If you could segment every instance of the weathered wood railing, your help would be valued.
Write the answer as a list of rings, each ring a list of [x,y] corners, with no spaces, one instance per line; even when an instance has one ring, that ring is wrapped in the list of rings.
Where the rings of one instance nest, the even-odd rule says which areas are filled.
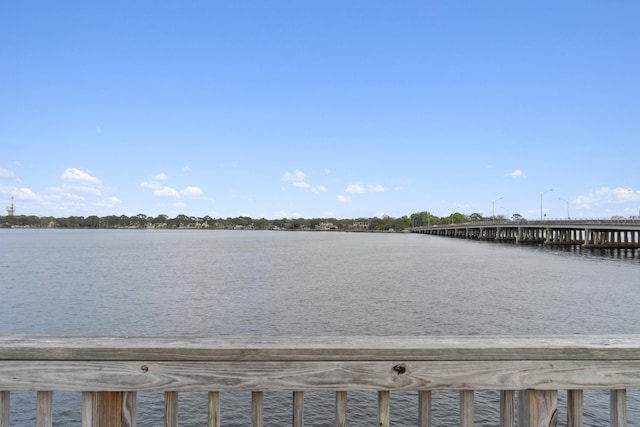
[[[378,393],[378,426],[389,426],[390,391],[418,390],[419,427],[431,426],[431,392],[435,390],[460,390],[460,426],[473,426],[474,390],[500,390],[500,426],[548,426],[557,423],[558,390],[567,390],[567,426],[581,426],[583,414],[582,390],[593,389],[611,390],[610,424],[617,427],[626,425],[626,390],[640,388],[640,335],[602,336],[496,337],[149,337],[144,338],[19,336],[0,336],[0,427],[9,427],[10,391],[37,390],[36,427],[52,427],[52,391],[82,391],[82,427],[136,426],[136,391],[163,391],[165,396],[165,426],[177,426],[177,395],[183,391],[208,393],[208,426],[220,426],[220,391],[252,391],[252,426],[262,426],[263,392],[293,391],[293,426],[303,426],[304,391],[320,390],[336,392],[335,426],[347,426],[347,393],[351,391],[373,391]]]

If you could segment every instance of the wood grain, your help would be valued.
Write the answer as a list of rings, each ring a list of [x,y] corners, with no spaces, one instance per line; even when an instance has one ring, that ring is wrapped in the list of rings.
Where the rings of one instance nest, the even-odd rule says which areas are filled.
[[[557,406],[557,390],[527,390],[526,397],[526,403],[528,408],[526,418],[528,427],[557,427],[557,415],[558,411]]]
[[[332,361],[367,360],[371,361],[390,360],[441,361],[490,360],[640,360],[640,335],[588,336],[584,335],[566,336],[432,337],[268,337],[98,337],[0,335],[0,360],[126,361],[133,360],[170,361],[174,360],[191,361],[298,361],[319,360]]]
[[[336,394],[336,414],[335,427],[347,427],[347,391],[337,391]]]
[[[511,390],[502,390],[500,393],[500,427],[515,427],[515,391]]]
[[[36,398],[36,427],[53,427],[53,391],[38,391]]]
[[[263,403],[264,399],[263,392],[259,391],[255,391],[251,393],[252,413],[252,427],[263,427]]]
[[[418,405],[419,416],[418,423],[419,427],[431,427],[432,423],[432,396],[431,391],[419,390],[418,400],[419,398]]]
[[[317,390],[336,391],[379,390],[520,390],[528,388],[546,390],[571,389],[617,389],[640,388],[640,360],[607,362],[597,361],[557,361],[553,363],[537,361],[481,362],[406,362],[406,370],[401,374],[394,370],[395,362],[164,362],[52,362],[32,361],[20,362],[0,361],[0,389],[9,389],[18,391],[52,389],[64,391],[208,391],[212,389],[223,391],[241,391],[262,390],[266,391]]]
[[[567,390],[567,427],[583,427],[583,390]]]
[[[0,391],[0,427],[9,427],[10,417],[10,391]]]
[[[610,423],[611,427],[627,427],[627,415],[626,394],[626,390],[617,389],[610,391]]]
[[[471,390],[461,390],[460,393],[460,427],[474,427],[474,392]]]
[[[293,421],[292,423],[293,427],[304,427],[304,392],[298,391],[294,391],[292,396],[293,404]]]
[[[178,427],[178,392],[164,392],[164,427]]]
[[[378,427],[390,427],[390,391],[378,391]]]
[[[219,392],[215,391],[209,391],[208,394],[208,427],[220,427],[220,396]]]

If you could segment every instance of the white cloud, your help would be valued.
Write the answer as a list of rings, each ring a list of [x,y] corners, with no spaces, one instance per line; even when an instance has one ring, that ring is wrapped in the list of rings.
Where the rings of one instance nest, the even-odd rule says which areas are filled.
[[[203,192],[200,187],[193,186],[189,186],[182,190],[182,194],[186,196],[199,196],[203,195]]]
[[[324,168],[324,172],[327,174],[331,174],[332,173],[331,169],[326,168],[325,170]]]
[[[168,176],[164,173],[159,173],[157,174],[152,176],[153,179],[158,180],[164,180],[168,179]]]
[[[596,206],[610,204],[616,204],[634,201],[640,201],[640,190],[636,190],[620,187],[616,188],[600,187],[590,192],[586,195],[577,196],[574,200],[575,204],[578,209],[587,209]]]
[[[369,184],[365,185],[358,183],[353,184],[349,184],[345,191],[349,193],[360,193],[358,194],[369,192],[383,192],[387,190],[382,185],[376,184]]]
[[[512,178],[526,178],[526,176],[521,170],[517,169],[512,172],[505,175],[508,176]]]
[[[103,195],[102,194],[100,190],[100,189],[86,185],[65,184],[61,187],[65,190],[69,191],[73,191],[85,193],[90,193],[99,196]]]
[[[100,185],[102,183],[100,179],[92,176],[88,173],[80,170],[76,168],[67,168],[61,176],[61,179],[67,181],[78,182],[78,181],[96,185]]]
[[[10,170],[2,168],[0,168],[0,177],[6,178],[10,178],[14,177],[14,173]]]
[[[361,184],[349,184],[346,189],[345,191],[349,193],[365,193],[365,187]]]
[[[179,192],[172,188],[171,187],[163,186],[164,187],[154,190],[153,194],[160,197],[174,197],[179,198],[180,196]]]
[[[161,189],[162,187],[163,186],[154,181],[145,181],[140,184],[142,187],[152,189]]]
[[[297,181],[292,183],[293,186],[299,188],[308,188],[311,186],[306,182],[301,182]]]
[[[85,198],[79,195],[65,192],[61,192],[57,194],[52,196],[48,196],[46,200],[65,201],[71,201],[80,202],[85,200]]]
[[[14,189],[11,193],[11,195],[16,198],[22,200],[41,200],[41,197],[30,189],[25,187],[17,189]]]
[[[111,208],[117,206],[115,205],[119,204],[123,202],[118,198],[114,196],[108,198],[101,202],[96,203],[96,206]]]
[[[284,181],[305,181],[307,177],[305,173],[301,171],[296,169],[293,173],[287,172],[284,173],[282,179]]]
[[[183,172],[187,172],[191,171],[191,168],[188,166],[184,166],[182,169]]]
[[[325,186],[321,185],[319,185],[319,186],[311,188],[311,192],[315,194],[325,193],[327,192],[327,188]]]
[[[384,186],[379,185],[370,185],[372,184],[367,185],[368,192],[383,192],[387,190],[383,187]]]
[[[348,197],[343,195],[338,195],[337,198],[338,201],[344,203],[350,203],[351,201],[352,200]]]

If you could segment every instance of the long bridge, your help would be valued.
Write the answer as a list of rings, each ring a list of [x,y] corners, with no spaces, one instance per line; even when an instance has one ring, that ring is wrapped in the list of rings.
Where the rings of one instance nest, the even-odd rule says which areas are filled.
[[[515,221],[462,223],[411,228],[410,232],[417,233],[466,239],[530,245],[542,245],[575,246],[583,248],[608,249],[640,249],[640,220],[550,220],[548,221]]]

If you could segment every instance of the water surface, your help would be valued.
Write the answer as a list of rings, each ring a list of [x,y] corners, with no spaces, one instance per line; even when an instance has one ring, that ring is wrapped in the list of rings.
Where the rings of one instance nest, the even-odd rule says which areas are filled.
[[[637,255],[584,253],[459,240],[423,235],[324,232],[76,230],[0,230],[0,276],[2,280],[0,304],[0,334],[148,335],[468,335],[597,334],[640,333],[640,261]],[[333,394],[319,393],[308,396],[304,417],[307,425],[333,425]],[[349,425],[375,424],[375,394],[360,393],[349,396]],[[206,414],[206,395],[181,394],[181,426],[203,425]],[[249,412],[247,396],[230,394],[223,394],[223,425],[247,425]],[[392,393],[393,425],[415,425],[417,407],[415,393]],[[434,425],[457,425],[457,393],[434,393]],[[584,408],[589,418],[585,425],[601,425],[608,422],[608,394],[599,392],[587,395]],[[163,412],[157,395],[141,393],[138,425],[157,425]],[[477,396],[476,425],[496,425],[496,393],[488,392]],[[12,426],[33,425],[28,393],[12,393]],[[56,397],[56,425],[80,425],[74,397]],[[275,393],[265,397],[265,410],[289,405],[290,394]],[[639,399],[633,391],[629,396],[629,425],[640,425]],[[290,424],[289,411],[266,414],[265,425]]]

